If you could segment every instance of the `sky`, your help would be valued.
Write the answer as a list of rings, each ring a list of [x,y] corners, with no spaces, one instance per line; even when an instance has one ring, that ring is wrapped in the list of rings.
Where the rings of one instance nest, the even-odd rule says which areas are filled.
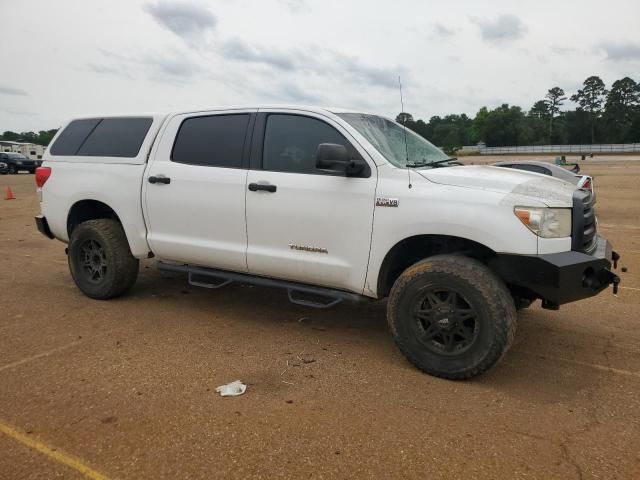
[[[505,102],[528,109],[552,87],[561,86],[570,96],[589,75],[599,75],[607,85],[626,75],[640,82],[640,2],[636,0],[581,1],[567,0],[492,0],[393,0],[225,0],[0,0],[1,39],[0,51],[0,131],[33,131],[55,128],[76,115],[181,111],[225,105],[268,104],[322,105],[347,108],[394,116],[401,110],[397,76],[402,78],[405,111],[425,120],[436,114],[463,113],[473,116],[481,106],[495,107]]]

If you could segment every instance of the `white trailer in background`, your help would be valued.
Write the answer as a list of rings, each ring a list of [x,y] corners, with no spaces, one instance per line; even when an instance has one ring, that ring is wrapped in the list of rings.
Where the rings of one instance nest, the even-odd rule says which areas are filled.
[[[40,145],[32,143],[11,141],[6,141],[2,140],[4,141],[0,141],[0,151],[5,152],[12,152],[19,153],[31,160],[41,160],[43,155],[46,148],[45,146]]]

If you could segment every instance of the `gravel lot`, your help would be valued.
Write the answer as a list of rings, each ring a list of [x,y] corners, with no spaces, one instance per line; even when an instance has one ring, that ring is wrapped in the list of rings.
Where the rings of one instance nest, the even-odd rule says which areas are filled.
[[[63,245],[39,235],[32,219],[39,209],[32,175],[0,176],[0,188],[11,186],[17,200],[0,200],[0,471],[1,479],[52,478],[422,478],[640,478],[640,198],[640,160],[599,158],[583,162],[582,170],[595,176],[601,233],[608,237],[622,256],[622,287],[617,298],[609,290],[594,298],[562,307],[558,312],[542,310],[538,304],[520,313],[516,344],[498,367],[474,381],[452,382],[429,377],[414,369],[397,351],[386,328],[384,304],[341,306],[323,312],[289,304],[284,291],[236,285],[216,291],[188,287],[185,277],[158,273],[152,260],[143,263],[138,283],[127,297],[106,302],[90,300],[78,292],[69,275]],[[220,398],[214,387],[238,379],[249,385],[244,397]],[[474,157],[464,161],[488,161]]]

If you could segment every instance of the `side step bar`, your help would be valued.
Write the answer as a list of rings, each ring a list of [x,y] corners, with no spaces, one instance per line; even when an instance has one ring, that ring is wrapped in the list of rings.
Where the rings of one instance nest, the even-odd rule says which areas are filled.
[[[353,293],[299,283],[263,277],[247,274],[187,265],[176,265],[158,262],[158,268],[163,271],[187,273],[190,285],[213,289],[220,288],[234,282],[270,287],[282,288],[287,290],[290,302],[304,306],[316,308],[329,308],[343,301],[356,302],[368,301],[367,297]],[[323,302],[297,297],[293,294],[313,296],[325,301]]]

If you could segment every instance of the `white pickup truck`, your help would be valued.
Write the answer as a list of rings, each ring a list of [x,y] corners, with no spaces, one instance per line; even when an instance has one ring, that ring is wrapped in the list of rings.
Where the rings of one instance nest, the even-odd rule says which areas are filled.
[[[488,166],[462,166],[420,136],[381,116],[341,110],[300,107],[238,107],[159,115],[105,116],[75,119],[61,128],[43,157],[44,162],[35,175],[41,202],[41,214],[35,218],[40,232],[68,244],[68,266],[79,289],[93,299],[107,299],[126,293],[136,282],[140,259],[155,257],[161,269],[187,273],[190,283],[216,289],[232,281],[286,288],[292,302],[315,307],[329,307],[342,300],[360,301],[387,298],[388,323],[398,347],[413,364],[427,373],[451,379],[470,378],[488,369],[504,355],[515,335],[517,310],[540,298],[544,308],[556,309],[562,304],[595,295],[620,280],[611,270],[620,256],[596,232],[597,223],[589,194],[566,182],[543,175]]]

